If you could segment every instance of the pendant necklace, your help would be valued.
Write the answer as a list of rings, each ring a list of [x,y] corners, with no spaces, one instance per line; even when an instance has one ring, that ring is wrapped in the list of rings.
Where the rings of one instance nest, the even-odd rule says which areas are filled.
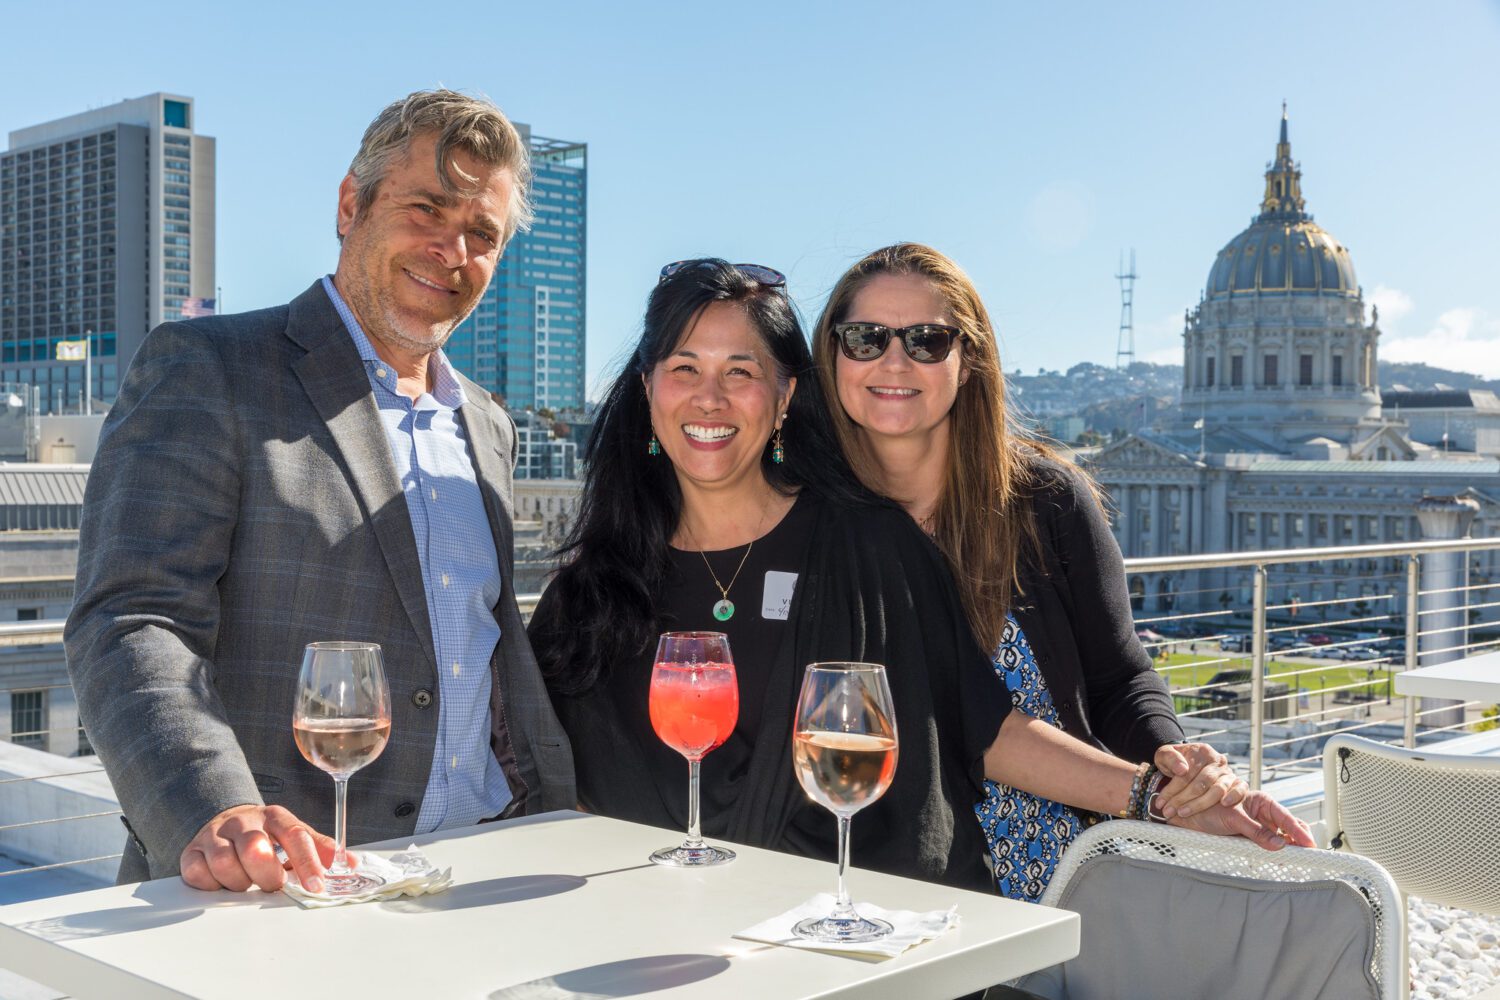
[[[752,540],[747,546],[738,566],[728,585],[722,584],[713,569],[703,549],[698,544],[693,536],[691,529],[684,520],[683,526],[692,544],[696,547],[715,585],[721,593],[721,600],[715,603],[712,610],[715,619],[721,622],[726,622],[731,619],[735,611],[735,605],[729,598],[729,594],[746,562],[756,539]],[[763,526],[766,513],[769,507],[769,496],[757,528],[758,535]]]

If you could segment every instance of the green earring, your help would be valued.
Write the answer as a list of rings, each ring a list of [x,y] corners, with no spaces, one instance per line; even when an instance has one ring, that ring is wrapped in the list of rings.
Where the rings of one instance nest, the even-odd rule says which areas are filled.
[[[772,450],[771,459],[774,464],[783,464],[785,460],[785,453],[781,430],[778,426],[775,431],[772,441],[773,446]]]
[[[658,456],[661,452],[661,446],[653,430],[649,440],[647,450],[648,456]]]

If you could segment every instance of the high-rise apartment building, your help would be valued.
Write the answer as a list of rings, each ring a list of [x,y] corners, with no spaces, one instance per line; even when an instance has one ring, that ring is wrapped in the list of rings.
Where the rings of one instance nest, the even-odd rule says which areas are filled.
[[[90,339],[92,396],[106,402],[114,399],[120,378],[147,332],[158,323],[196,312],[215,296],[215,139],[195,134],[193,99],[158,93],[11,132],[8,149],[0,154],[0,381],[36,385],[42,412],[70,411],[81,403],[85,380],[82,363],[55,361],[57,341]]]
[[[471,316],[454,333],[444,350],[455,366],[482,385],[502,395],[510,408],[577,408],[583,406],[585,391],[586,144],[532,136],[529,126],[516,123],[530,147],[533,170],[531,195],[537,218],[529,232],[518,234],[509,244],[487,292]]]

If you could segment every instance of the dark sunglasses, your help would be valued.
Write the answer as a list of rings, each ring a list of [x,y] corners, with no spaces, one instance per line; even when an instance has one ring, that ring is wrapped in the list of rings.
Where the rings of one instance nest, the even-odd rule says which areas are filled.
[[[907,354],[913,361],[926,364],[941,362],[947,357],[953,344],[961,335],[960,328],[933,324],[919,324],[895,330],[879,324],[854,322],[834,324],[833,335],[838,342],[844,356],[854,361],[873,361],[883,356],[893,335],[899,338]]]
[[[745,275],[760,284],[769,287],[786,287],[786,278],[782,273],[772,268],[762,265],[747,263],[740,263],[732,265]],[[716,265],[713,261],[699,258],[678,261],[663,265],[659,275],[659,284],[688,267],[712,267]]]

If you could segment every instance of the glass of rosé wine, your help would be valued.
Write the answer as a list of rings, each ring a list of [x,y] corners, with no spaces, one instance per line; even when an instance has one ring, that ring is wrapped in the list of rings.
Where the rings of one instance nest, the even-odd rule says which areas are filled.
[[[810,798],[832,811],[838,819],[838,896],[833,910],[827,917],[806,919],[793,926],[797,936],[825,943],[853,943],[873,941],[893,933],[889,922],[862,918],[851,904],[844,878],[849,859],[849,831],[853,814],[876,800],[888,789],[897,767],[898,741],[892,699],[884,666],[865,662],[810,663],[805,673],[794,721],[793,763],[801,785]]]
[[[739,703],[737,679],[726,634],[711,632],[667,632],[660,637],[650,683],[649,714],[655,732],[661,740],[688,760],[690,772],[687,840],[679,846],[660,849],[650,855],[651,862],[672,867],[697,867],[721,864],[735,859],[734,851],[705,843],[701,837],[699,799],[700,765],[702,758],[729,738],[737,722]]]
[[[338,851],[324,878],[325,894],[336,896],[358,894],[385,883],[383,878],[349,868],[346,851],[346,817],[347,783],[351,775],[380,756],[388,740],[391,726],[389,693],[379,644],[360,642],[314,642],[305,647],[292,723],[296,743],[304,758],[333,777],[336,790],[335,837]]]

